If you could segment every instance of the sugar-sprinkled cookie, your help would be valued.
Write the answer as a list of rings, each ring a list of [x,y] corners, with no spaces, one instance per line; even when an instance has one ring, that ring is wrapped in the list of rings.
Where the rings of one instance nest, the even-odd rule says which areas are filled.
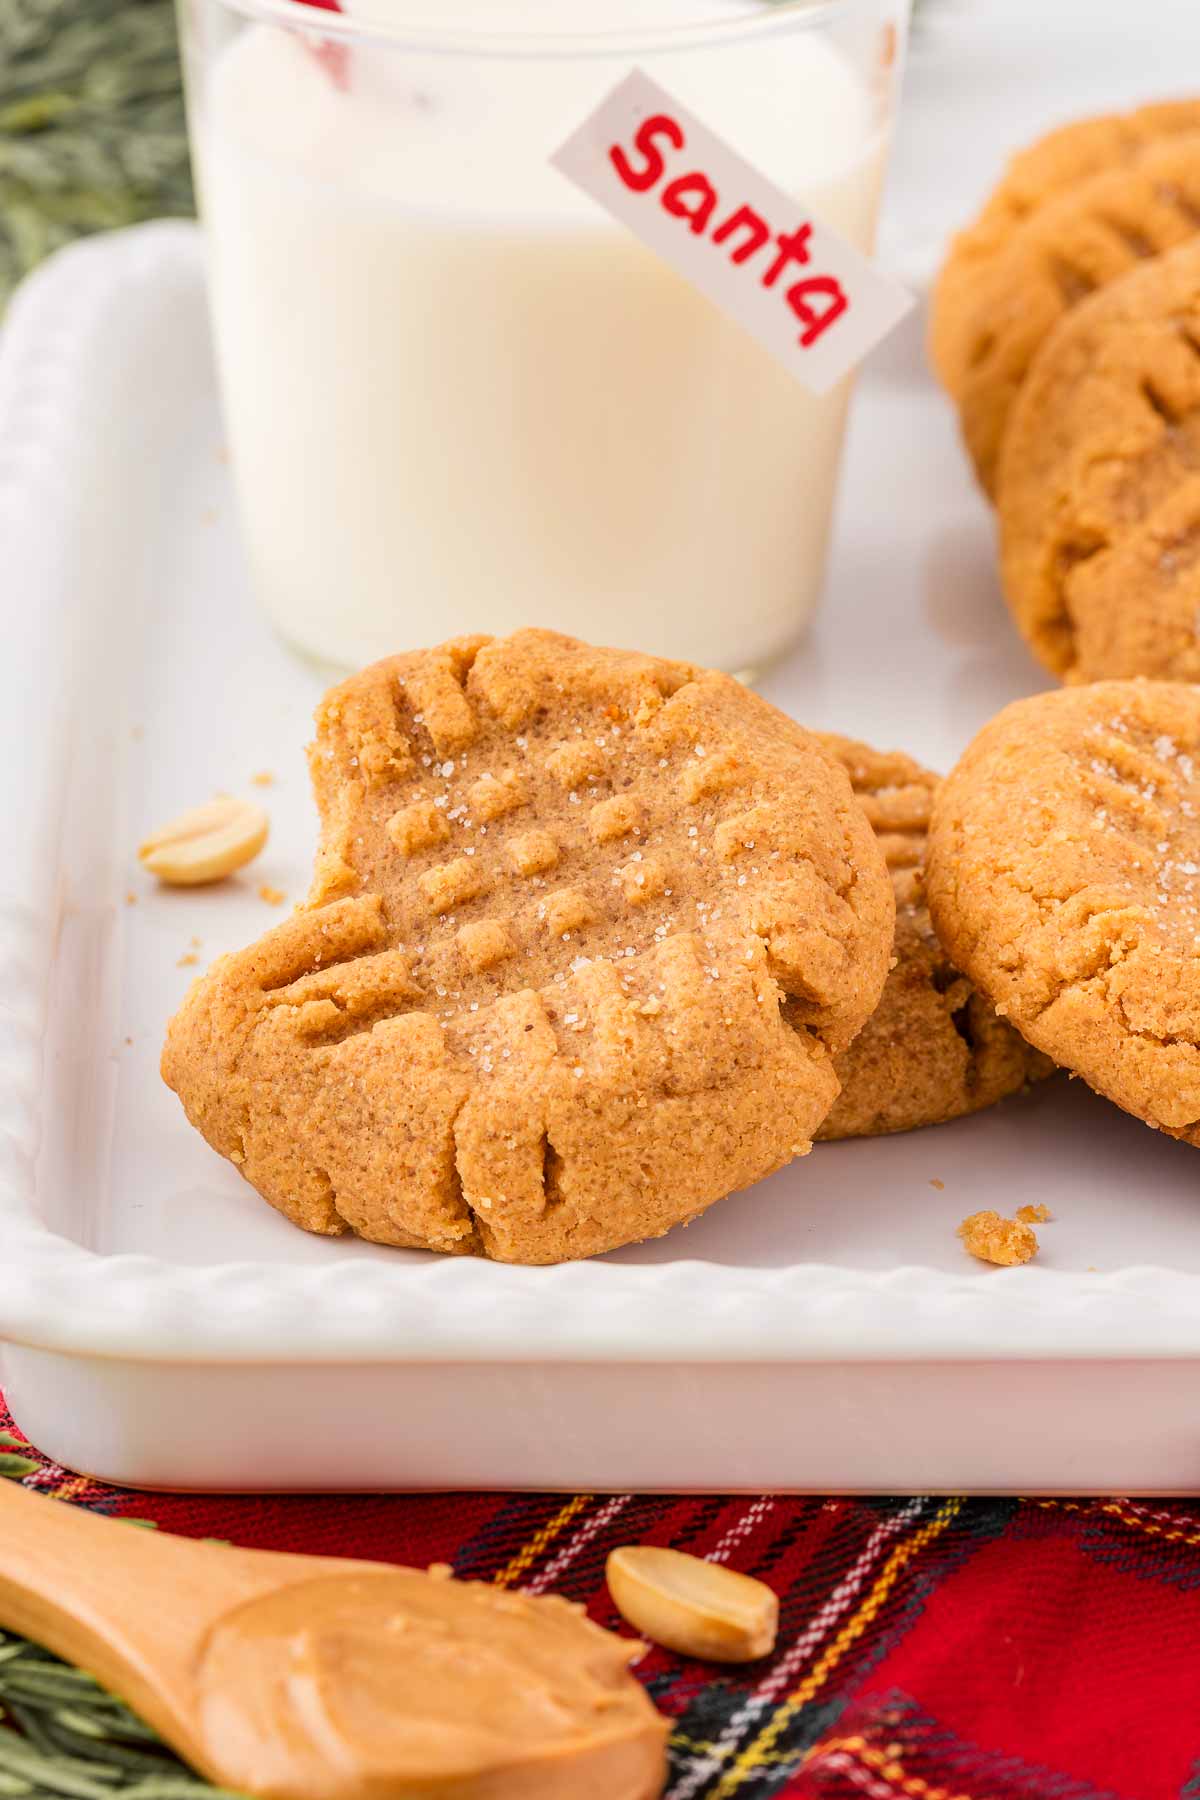
[[[833,1064],[877,1003],[890,955],[895,909],[885,861],[843,770],[811,736],[730,677],[631,653],[601,650],[541,630],[498,641],[466,640],[376,664],[333,690],[320,706],[310,763],[323,827],[313,889],[295,916],[197,982],[170,1028],[162,1068],[192,1121],[271,1203],[308,1230],[515,1261],[548,1262],[583,1256],[662,1232],[804,1152],[838,1092]]]
[[[1087,296],[1150,257],[1191,237],[1200,225],[1200,102],[1185,102],[1083,123],[1052,135],[1019,157],[975,224],[955,239],[935,291],[930,328],[930,353],[940,377],[959,408],[964,437],[984,489],[994,494],[1009,413],[1037,351],[1061,318]]]
[[[884,852],[896,894],[895,959],[877,1009],[858,1036],[834,1063],[843,1091],[817,1136],[827,1139],[883,1134],[935,1124],[984,1108],[1051,1071],[1053,1066],[1006,1024],[954,966],[934,933],[925,902],[921,867],[937,778],[902,752],[883,753],[833,733],[819,733],[821,740],[844,766]]]
[[[1140,675],[1200,681],[1200,244],[1200,238],[1135,272],[1087,302],[1062,323],[1037,360],[1014,410],[1005,448],[999,509],[1004,589],[1020,628],[1042,663],[1067,682]]]
[[[1180,684],[1113,681],[1055,691],[1010,705],[985,727],[937,792],[929,840],[926,884],[931,916],[948,953],[1028,1041],[1132,1114],[1193,1144],[1200,1144],[1200,689]]]

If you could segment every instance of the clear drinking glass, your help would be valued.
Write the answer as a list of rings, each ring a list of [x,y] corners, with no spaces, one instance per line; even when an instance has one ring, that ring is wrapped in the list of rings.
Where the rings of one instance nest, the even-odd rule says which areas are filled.
[[[345,666],[456,634],[541,624],[589,638],[737,669],[764,664],[796,639],[819,594],[850,384],[815,399],[745,332],[550,165],[551,154],[631,67],[639,67],[818,217],[866,250],[872,244],[908,8],[899,0],[344,0],[340,14],[291,0],[181,0],[192,133],[209,249],[212,313],[229,441],[254,587],[280,632],[311,655]]]

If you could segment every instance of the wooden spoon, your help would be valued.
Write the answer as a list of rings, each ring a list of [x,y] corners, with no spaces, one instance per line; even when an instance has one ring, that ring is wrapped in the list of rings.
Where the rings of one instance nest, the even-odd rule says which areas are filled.
[[[650,1800],[664,1784],[666,1726],[627,1667],[643,1646],[596,1628],[572,1604],[385,1564],[234,1549],[143,1531],[0,1482],[0,1622],[86,1669],[133,1708],[185,1759],[216,1785],[283,1800]]]

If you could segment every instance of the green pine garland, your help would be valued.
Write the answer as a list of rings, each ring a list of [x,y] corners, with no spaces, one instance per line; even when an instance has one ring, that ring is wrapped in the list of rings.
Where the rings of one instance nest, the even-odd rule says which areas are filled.
[[[4,1800],[171,1800],[220,1800],[221,1792],[190,1772],[124,1704],[104,1692],[91,1677],[57,1660],[47,1652],[19,1638],[0,1632],[0,1797]]]
[[[16,282],[49,252],[81,234],[164,215],[187,216],[194,210],[172,0],[0,0],[0,308]]]

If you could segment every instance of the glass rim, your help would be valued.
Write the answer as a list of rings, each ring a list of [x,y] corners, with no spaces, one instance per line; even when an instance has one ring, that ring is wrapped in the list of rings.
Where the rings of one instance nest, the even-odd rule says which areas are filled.
[[[766,39],[799,30],[809,30],[858,12],[908,12],[907,0],[762,0],[761,11],[749,14],[740,9],[721,19],[700,19],[688,24],[547,32],[534,29],[484,30],[427,22],[358,19],[303,0],[216,0],[219,5],[244,17],[347,44],[372,44],[433,54],[482,56],[518,59],[617,57],[675,51]]]

